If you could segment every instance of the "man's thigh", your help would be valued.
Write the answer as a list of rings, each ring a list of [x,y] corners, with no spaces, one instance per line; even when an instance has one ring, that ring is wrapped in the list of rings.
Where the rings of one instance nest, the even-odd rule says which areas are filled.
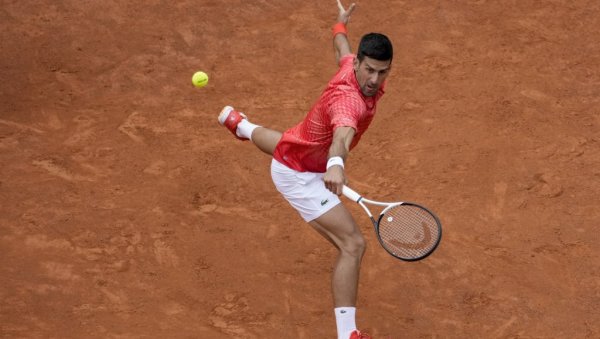
[[[316,219],[308,223],[338,247],[347,241],[349,241],[357,237],[362,237],[360,230],[354,219],[346,207],[341,203],[340,203]]]

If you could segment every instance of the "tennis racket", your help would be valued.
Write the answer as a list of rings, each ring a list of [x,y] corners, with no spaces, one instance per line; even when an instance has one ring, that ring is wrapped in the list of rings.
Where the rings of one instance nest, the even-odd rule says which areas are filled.
[[[380,243],[386,251],[396,258],[407,261],[415,261],[423,259],[432,253],[440,243],[442,232],[441,224],[437,216],[426,208],[417,204],[409,202],[380,202],[367,199],[345,185],[342,192],[345,197],[356,202],[366,211],[374,226],[376,234]],[[366,204],[384,207],[376,221]]]

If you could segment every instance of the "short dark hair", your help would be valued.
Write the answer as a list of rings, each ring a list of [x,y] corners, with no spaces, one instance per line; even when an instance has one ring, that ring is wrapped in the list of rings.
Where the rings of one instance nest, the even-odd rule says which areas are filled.
[[[378,33],[370,33],[363,36],[359,44],[357,58],[361,63],[365,56],[381,61],[388,61],[393,59],[393,47],[391,42],[388,37],[382,34]]]

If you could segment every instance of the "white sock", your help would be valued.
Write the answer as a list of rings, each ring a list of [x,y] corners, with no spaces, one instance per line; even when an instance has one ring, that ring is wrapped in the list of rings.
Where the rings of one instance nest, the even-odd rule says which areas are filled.
[[[356,330],[355,315],[356,311],[356,307],[339,307],[334,309],[336,320],[338,339],[348,339],[352,331]]]
[[[244,120],[241,120],[237,127],[236,134],[240,137],[247,138],[251,140],[252,133],[256,128],[261,127],[252,123],[251,123],[246,119],[242,119]]]

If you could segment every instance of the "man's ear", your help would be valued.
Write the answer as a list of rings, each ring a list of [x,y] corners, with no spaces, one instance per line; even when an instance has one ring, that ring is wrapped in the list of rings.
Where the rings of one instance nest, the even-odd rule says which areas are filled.
[[[359,58],[355,56],[354,58],[353,65],[355,71],[358,71],[360,63],[358,59]]]

